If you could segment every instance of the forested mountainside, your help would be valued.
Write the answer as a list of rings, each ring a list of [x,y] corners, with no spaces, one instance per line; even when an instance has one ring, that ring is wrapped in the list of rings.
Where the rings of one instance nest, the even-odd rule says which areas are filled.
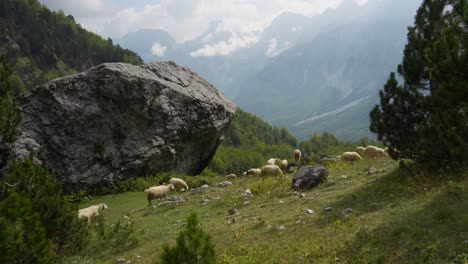
[[[0,55],[4,55],[16,75],[13,81],[16,90],[31,88],[48,80],[86,69],[104,62],[125,62],[135,64],[142,64],[142,59],[134,52],[114,44],[110,38],[106,40],[98,35],[88,31],[75,22],[72,15],[66,15],[61,11],[52,11],[44,5],[35,0],[1,0],[0,5]]]
[[[297,145],[297,139],[284,128],[273,127],[262,119],[248,112],[238,109],[234,118],[225,136],[224,144],[227,146],[250,146],[260,144],[272,145],[279,144],[285,144],[293,147]]]
[[[216,154],[208,167],[211,170],[218,173],[230,173],[234,172],[238,173],[242,170],[249,167],[253,167],[264,162],[271,157],[290,157],[293,149],[298,145],[298,140],[284,128],[277,128],[270,125],[257,116],[239,109],[238,109],[232,122],[225,135],[224,143],[219,146]]]

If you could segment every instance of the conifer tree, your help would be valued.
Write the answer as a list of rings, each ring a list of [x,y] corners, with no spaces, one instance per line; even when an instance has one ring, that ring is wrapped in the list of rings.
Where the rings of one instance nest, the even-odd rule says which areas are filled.
[[[398,67],[398,72],[403,80],[403,85],[398,84],[395,73],[391,73],[387,82],[380,94],[380,105],[376,105],[370,114],[371,123],[370,130],[378,135],[378,139],[389,147],[390,155],[394,158],[407,158],[419,161],[433,163],[440,163],[453,161],[460,162],[466,162],[468,153],[468,110],[467,106],[468,84],[467,47],[468,37],[467,33],[468,5],[467,0],[424,0],[415,17],[415,24],[408,29],[408,42],[404,50],[403,62]]]
[[[6,62],[3,56],[0,56],[0,143],[6,143],[14,141],[16,134],[16,129],[21,119],[21,115],[19,110],[16,105],[16,101],[13,95],[13,86],[11,82],[11,71],[9,66]]]
[[[33,210],[33,206],[30,200],[14,192],[9,194],[7,198],[0,202],[0,227],[0,263],[54,263],[55,259],[50,248],[50,245],[45,233],[45,229],[42,226],[39,218],[39,214]]]
[[[207,264],[216,262],[214,247],[209,234],[205,233],[199,225],[199,222],[197,214],[192,212],[187,219],[187,225],[186,229],[180,232],[176,240],[176,244],[172,249],[167,245],[163,245],[163,251],[160,258],[161,264]]]

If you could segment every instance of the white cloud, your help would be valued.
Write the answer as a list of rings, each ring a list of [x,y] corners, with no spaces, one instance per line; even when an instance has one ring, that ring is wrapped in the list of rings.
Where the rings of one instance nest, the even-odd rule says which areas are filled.
[[[293,43],[288,41],[284,43],[280,46],[277,41],[276,38],[272,38],[269,42],[269,45],[265,54],[266,56],[270,57],[274,57],[285,51],[293,46]]]
[[[239,48],[245,48],[250,46],[254,44],[258,41],[258,36],[248,36],[250,35],[243,36],[239,36],[235,35],[230,37],[227,41],[223,41],[210,45],[205,45],[204,47],[190,53],[190,56],[194,57],[209,56],[225,56],[229,55]]]
[[[340,5],[342,1],[352,1],[350,0],[219,0],[137,0],[127,1],[105,0],[39,0],[53,9],[61,9],[73,15],[76,21],[89,30],[105,37],[119,38],[130,32],[137,31],[141,29],[161,29],[166,31],[179,42],[191,40],[197,37],[207,29],[213,21],[220,21],[217,28],[217,32],[232,32],[236,35],[227,40],[206,46],[192,53],[196,56],[215,56],[207,54],[230,54],[236,49],[251,45],[262,31],[271,23],[274,18],[283,12],[291,12],[311,16],[319,14],[328,8],[335,8]],[[369,0],[352,0],[361,5]],[[211,40],[205,39],[207,44]]]
[[[293,27],[292,27],[290,31],[295,33],[296,32],[301,32],[302,31],[302,27],[300,26],[296,26],[298,27],[295,26]]]
[[[277,41],[276,38],[271,38],[273,39],[270,39],[268,48],[265,54],[266,56],[271,57],[276,56]]]
[[[154,42],[151,48],[151,53],[156,56],[160,57],[164,56],[165,53],[167,49],[167,47],[160,44],[161,43],[155,42]]]
[[[71,14],[75,17],[83,17],[100,16],[105,15],[112,14],[116,7],[113,4],[111,0],[70,0],[66,1],[60,0],[38,0],[43,4],[54,10],[63,10],[67,14]]]
[[[367,4],[368,2],[368,0],[354,0],[355,3],[361,6]]]
[[[135,0],[126,2],[111,0],[40,0],[45,4],[55,9],[62,9],[67,13],[71,13],[77,21],[87,28],[106,37],[118,38],[130,32],[145,28],[162,29],[169,32],[177,41],[181,42],[193,39],[206,30],[212,21],[221,21],[218,31],[235,32],[239,34],[261,32],[278,15],[286,11],[298,13],[310,16],[323,12],[326,8],[338,6],[343,0],[213,0],[161,0],[152,2],[145,0]]]

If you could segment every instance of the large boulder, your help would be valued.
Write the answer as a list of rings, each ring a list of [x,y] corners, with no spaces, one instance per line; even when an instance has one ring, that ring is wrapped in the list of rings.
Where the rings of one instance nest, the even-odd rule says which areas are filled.
[[[303,189],[311,189],[321,183],[325,179],[328,174],[327,168],[320,166],[302,166],[295,175],[292,181],[292,189],[296,190]]]
[[[74,190],[130,178],[165,171],[176,171],[192,175],[198,174],[207,166],[223,138],[223,134],[228,127],[235,113],[236,106],[209,83],[187,68],[181,67],[172,62],[158,62],[138,66],[121,63],[106,63],[92,68],[85,72],[53,80],[28,92],[17,101],[22,111],[21,135],[13,145],[12,152],[14,157],[24,157],[28,151],[33,150],[37,155],[37,159],[54,171],[67,190]]]

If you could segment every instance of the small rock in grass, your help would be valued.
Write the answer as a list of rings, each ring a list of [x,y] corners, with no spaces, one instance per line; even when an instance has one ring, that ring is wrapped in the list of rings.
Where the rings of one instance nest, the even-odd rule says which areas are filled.
[[[276,229],[278,231],[285,231],[285,228],[282,224],[281,226],[277,226]]]
[[[206,189],[204,188],[195,188],[191,189],[191,194],[204,193]]]
[[[244,200],[243,205],[246,205],[250,203],[249,201],[245,201]]]
[[[170,196],[172,197],[168,197],[167,200],[168,201],[176,202],[177,203],[181,203],[185,202],[184,198],[181,196]]]
[[[142,257],[139,255],[135,256],[139,259]]]
[[[270,229],[273,227],[270,225],[269,225],[265,228]]]
[[[209,185],[207,184],[205,184],[200,187],[201,189],[205,189],[209,188]]]
[[[336,184],[336,182],[332,180],[329,180],[324,184],[328,187]]]
[[[253,196],[253,194],[252,194],[250,189],[246,189],[243,193],[244,196]]]
[[[117,263],[123,263],[127,260],[124,258],[119,258],[114,261]]]
[[[203,203],[207,203],[211,201],[208,199],[202,199],[201,203],[202,202]]]
[[[368,168],[367,173],[368,175],[373,174],[377,172],[377,169],[372,166]]]
[[[285,202],[283,200],[279,200],[279,204],[283,204]]]
[[[238,213],[238,210],[234,208],[232,208],[228,210],[228,213],[231,215],[233,215]]]
[[[302,192],[300,195],[300,198],[304,198],[305,196],[304,192],[303,194]]]
[[[223,181],[225,182],[218,183],[218,187],[225,187],[234,185],[231,183],[233,182],[228,181]]]
[[[313,210],[309,209],[303,209],[303,211],[307,214],[312,214],[315,212]]]
[[[331,211],[334,209],[331,207],[327,207],[323,209],[325,212]]]
[[[346,175],[342,175],[341,178],[345,180],[349,177]]]
[[[228,224],[233,224],[237,221],[236,220],[235,218],[231,218],[228,222]]]
[[[342,215],[342,217],[351,213],[353,210],[352,208],[345,208],[347,209],[343,209],[340,214],[341,217]]]

